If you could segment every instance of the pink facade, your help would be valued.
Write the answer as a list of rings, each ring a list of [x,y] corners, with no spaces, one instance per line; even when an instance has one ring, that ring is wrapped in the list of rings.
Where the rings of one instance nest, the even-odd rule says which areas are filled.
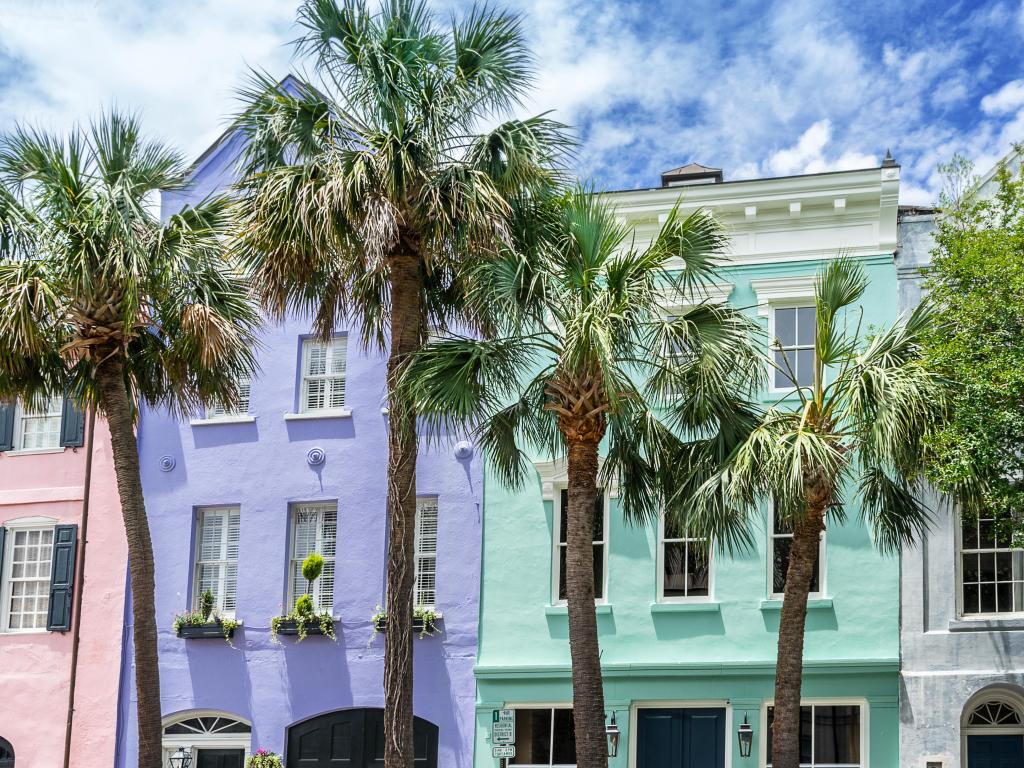
[[[63,765],[70,687],[73,631],[49,631],[45,628],[20,629],[17,625],[39,623],[44,602],[36,604],[37,615],[34,622],[24,600],[16,603],[16,594],[33,590],[42,593],[46,585],[38,582],[15,588],[16,577],[26,569],[13,567],[22,561],[45,557],[46,530],[55,526],[77,525],[74,593],[84,586],[70,764],[76,768],[109,768],[115,760],[120,660],[122,645],[127,554],[113,468],[109,433],[98,423],[94,449],[84,581],[79,568],[83,552],[82,527],[86,448],[59,448],[31,451],[7,451],[0,453],[0,525],[4,531],[3,566],[0,575],[0,679],[0,736],[13,750],[15,768],[58,768]]]

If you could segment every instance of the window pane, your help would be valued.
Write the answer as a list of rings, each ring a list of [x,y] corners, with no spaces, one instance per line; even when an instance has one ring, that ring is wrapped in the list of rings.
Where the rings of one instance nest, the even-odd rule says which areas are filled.
[[[814,706],[814,759],[818,763],[856,764],[860,762],[860,706]]]
[[[515,709],[516,755],[509,763],[515,765],[549,765],[551,746],[551,709],[546,709]]]
[[[978,548],[978,540],[977,521],[964,521],[962,529],[963,547],[966,549],[974,549]]]
[[[688,549],[687,590],[688,596],[707,596],[709,592],[709,564],[707,548],[691,542],[686,545]]]
[[[965,614],[975,614],[979,612],[979,590],[978,586],[974,584],[964,585],[963,592],[963,609]]]
[[[569,709],[554,709],[553,740],[553,756],[552,765],[570,765],[576,763],[575,737],[573,711]]]
[[[603,599],[604,573],[604,545],[593,545],[594,571],[594,587],[595,599]]]
[[[665,597],[681,597],[686,596],[686,543],[668,543],[664,545],[663,582],[663,593]]]
[[[979,533],[979,548],[988,549],[994,548],[996,544],[995,539],[995,525],[993,520],[989,519],[981,519],[978,521]]]
[[[796,345],[796,333],[797,311],[795,308],[781,308],[775,310],[774,321],[775,319],[774,331],[776,337],[783,347],[788,347]]]
[[[801,707],[800,712],[800,724],[799,728],[800,748],[800,763],[809,763],[812,758],[812,707]]]
[[[816,331],[815,314],[815,307],[812,306],[808,307],[802,307],[797,309],[797,344],[801,346],[813,346],[815,342]]]
[[[787,368],[786,353],[777,349],[774,353],[774,360],[776,368],[774,370],[774,386],[777,388],[788,388],[794,385],[790,374],[795,374],[795,371],[791,371]],[[794,361],[791,357],[788,364],[790,366],[794,365]]]
[[[559,543],[566,543],[567,539],[568,497],[568,493],[566,489],[562,489],[560,494],[559,531]]]
[[[982,583],[979,590],[980,596],[980,611],[983,613],[992,613],[997,611],[996,597],[995,592],[995,585],[992,583]]]
[[[558,548],[559,556],[559,577],[558,600],[567,600],[566,581],[566,547],[562,546]]]
[[[8,629],[45,629],[49,600],[50,576],[53,537],[53,528],[15,531],[13,535],[13,546],[10,554],[11,558],[10,593],[8,607]]]
[[[812,386],[814,378],[814,363],[815,353],[813,349],[801,349],[796,351],[797,359],[797,377],[798,383],[802,386]]]
[[[978,554],[969,553],[962,555],[962,559],[963,579],[964,583],[977,583],[979,579]]]
[[[773,584],[772,589],[773,593],[780,593],[784,592],[785,586],[785,578],[788,568],[791,539],[777,538],[773,542],[774,546],[773,559]]]

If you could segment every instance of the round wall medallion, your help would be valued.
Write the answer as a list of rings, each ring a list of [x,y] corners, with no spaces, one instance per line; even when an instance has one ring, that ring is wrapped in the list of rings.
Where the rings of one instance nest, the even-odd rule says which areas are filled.
[[[159,458],[159,467],[162,472],[171,472],[176,466],[176,461],[174,457],[166,455]]]
[[[322,465],[326,459],[326,454],[323,448],[315,447],[308,450],[307,455],[307,461],[309,465],[314,466]]]
[[[456,444],[454,451],[456,458],[463,460],[471,458],[474,452],[472,443],[466,441],[461,441]]]

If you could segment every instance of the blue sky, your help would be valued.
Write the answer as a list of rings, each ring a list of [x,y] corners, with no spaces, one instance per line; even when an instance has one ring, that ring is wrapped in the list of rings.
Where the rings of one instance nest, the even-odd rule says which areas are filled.
[[[503,4],[522,13],[538,58],[538,83],[524,112],[554,111],[557,117],[578,127],[582,142],[576,171],[606,189],[656,186],[660,171],[691,160],[723,168],[730,179],[877,165],[888,147],[903,166],[902,203],[933,202],[941,183],[935,166],[961,151],[984,170],[1024,137],[1024,6],[1019,2],[928,2],[921,0],[882,2],[655,0],[508,0]],[[293,67],[287,42],[295,37],[294,4],[286,0],[0,0],[0,131],[20,119],[58,130],[111,104],[139,109],[148,129],[194,157],[219,134],[248,65],[283,74]],[[466,4],[461,0],[433,0],[443,15]]]

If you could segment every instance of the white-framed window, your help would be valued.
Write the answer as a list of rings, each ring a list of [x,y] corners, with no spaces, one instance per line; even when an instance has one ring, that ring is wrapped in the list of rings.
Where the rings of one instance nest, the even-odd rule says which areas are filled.
[[[238,377],[237,384],[239,397],[237,407],[229,408],[222,403],[216,402],[206,409],[205,418],[209,420],[229,419],[248,415],[250,407],[251,383],[251,375],[245,374]]]
[[[769,507],[769,547],[768,558],[770,593],[772,598],[782,598],[784,592],[786,575],[788,570],[793,534],[792,526],[776,513],[775,504],[771,503]],[[824,530],[820,537],[819,550],[810,586],[810,598],[820,597],[825,592],[826,534]]]
[[[521,768],[573,768],[576,763],[576,754],[573,710],[569,707],[515,707],[515,738],[516,756],[509,760],[509,765]]]
[[[63,397],[44,398],[27,404],[19,400],[15,404],[13,445],[15,451],[26,451],[55,449],[60,447],[63,404]]]
[[[304,339],[302,345],[302,373],[300,403],[300,413],[321,411],[339,410],[345,408],[345,395],[347,336],[337,336],[326,342],[315,339]]]
[[[606,535],[608,520],[608,512],[604,489],[599,488],[594,507],[594,531],[593,548],[595,601],[605,602],[605,594],[607,570],[607,542]],[[567,521],[568,491],[566,488],[561,488],[554,506],[555,519],[554,528],[558,533],[558,537],[555,541],[553,562],[554,570],[552,578],[554,595],[557,603],[564,603],[566,599],[566,579]]]
[[[50,523],[29,523],[24,524],[6,523],[5,550],[3,554],[2,593],[3,604],[0,613],[0,631],[7,632],[41,631],[46,629],[49,604],[54,533],[54,525]]]
[[[978,516],[972,520],[961,520],[960,541],[960,599],[961,615],[968,616],[995,614],[1005,615],[1024,612],[1024,548],[1012,546],[1011,531],[994,518]]]
[[[774,389],[787,389],[797,386],[809,386],[813,385],[815,354],[816,319],[815,305],[782,306],[772,306],[770,335],[775,366],[772,380]]]
[[[658,577],[658,600],[665,602],[702,601],[709,600],[712,594],[712,558],[710,545],[707,539],[690,537],[662,513],[659,520]]]
[[[163,755],[163,768],[171,768],[170,758],[180,747],[192,755],[192,766],[203,765],[202,753],[207,750],[216,752],[214,765],[242,765],[249,756],[252,736],[252,729],[250,724],[239,716],[212,710],[196,710],[189,712],[184,712],[165,718],[162,741]],[[223,763],[217,762],[217,758],[226,759]],[[235,758],[238,762],[231,762],[229,758]]]
[[[437,539],[438,525],[438,497],[417,497],[415,544],[415,576],[414,601],[416,606],[432,609],[436,608]]]
[[[868,753],[867,734],[867,709],[864,701],[838,700],[825,700],[802,703],[800,713],[800,768],[864,768]],[[764,765],[771,767],[773,706],[769,704],[764,708],[763,723]]]
[[[323,570],[313,589],[314,604],[318,611],[333,611],[335,562],[337,533],[337,506],[335,502],[323,503],[304,503],[292,505],[291,512],[292,521],[289,572],[288,610],[294,607],[297,597],[308,592],[309,586],[302,574],[302,562],[312,551],[320,554],[324,560]]]
[[[240,511],[238,507],[213,507],[198,509],[197,514],[196,549],[193,588],[193,610],[199,610],[202,593],[208,590],[214,595],[215,610],[219,615],[230,618],[235,615],[240,535]]]

